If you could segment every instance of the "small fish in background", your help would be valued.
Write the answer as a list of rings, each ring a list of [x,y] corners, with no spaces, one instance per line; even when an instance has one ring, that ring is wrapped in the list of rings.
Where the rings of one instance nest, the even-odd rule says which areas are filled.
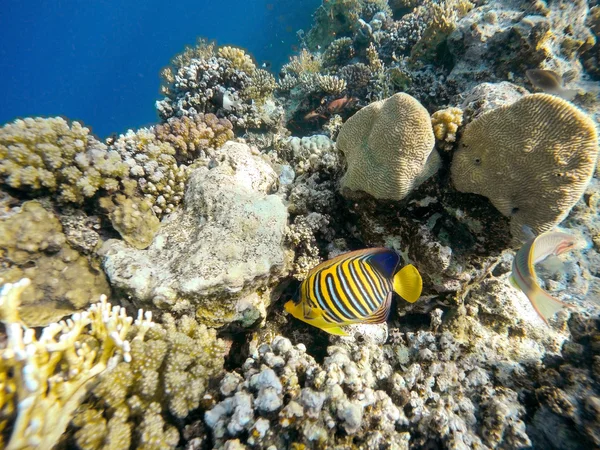
[[[573,75],[568,72],[565,75],[564,79],[558,74],[555,71],[542,69],[530,69],[525,72],[527,77],[533,86],[549,94],[556,95],[564,99],[569,101],[573,100],[578,93],[578,90],[574,89],[568,89],[564,88],[564,81],[572,79]]]
[[[272,67],[272,63],[269,61],[265,61],[261,64],[261,68],[268,70]]]
[[[536,237],[528,227],[524,227],[524,231],[532,237],[517,251],[513,261],[510,281],[513,286],[525,293],[539,316],[547,323],[554,314],[563,309],[571,306],[553,297],[539,286],[534,266],[550,256],[557,256],[578,247],[581,242],[575,236],[562,232],[545,232]]]
[[[399,270],[400,257],[394,250],[386,248],[371,248],[346,253],[324,262],[311,270],[300,287],[300,299],[297,303],[291,299],[284,305],[285,310],[298,319],[334,335],[348,335],[339,327],[347,325],[362,323],[376,324],[385,322],[388,318],[394,292],[407,301],[413,303],[419,298],[422,288],[422,279],[417,269],[409,264]]]

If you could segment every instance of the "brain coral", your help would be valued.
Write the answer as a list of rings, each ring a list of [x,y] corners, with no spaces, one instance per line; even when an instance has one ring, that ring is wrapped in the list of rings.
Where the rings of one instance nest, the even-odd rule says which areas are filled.
[[[401,200],[415,187],[435,172],[439,165],[439,155],[434,150],[435,140],[430,117],[426,109],[415,99],[408,94],[398,93],[387,99],[375,102],[360,110],[345,123],[340,131],[337,142],[338,147],[346,156],[348,168],[341,181],[342,190],[363,191],[379,199]]]
[[[515,238],[523,238],[523,225],[530,226],[536,234],[550,229],[564,218],[581,196],[593,173],[598,151],[598,138],[594,123],[588,116],[568,102],[552,95],[535,94],[524,97],[511,105],[498,108],[479,117],[466,127],[453,161],[451,171],[454,184],[459,191],[485,195],[501,213],[511,218],[511,231]]]

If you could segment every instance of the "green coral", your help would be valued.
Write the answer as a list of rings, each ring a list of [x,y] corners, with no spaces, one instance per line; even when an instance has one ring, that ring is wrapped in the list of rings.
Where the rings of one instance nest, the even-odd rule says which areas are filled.
[[[175,117],[168,119],[166,123],[160,124],[155,127],[154,132],[158,141],[171,144],[176,150],[175,157],[182,162],[191,162],[195,159],[201,157],[205,157],[211,154],[211,150],[221,147],[225,142],[234,138],[231,122],[227,119],[223,118],[218,118],[212,113],[206,114],[198,114],[191,116]]]
[[[0,221],[0,282],[15,282],[24,277],[32,279],[30,286],[21,294],[21,318],[30,326],[46,325],[76,311],[80,311],[89,305],[90,299],[97,299],[100,295],[109,293],[110,289],[102,271],[92,265],[88,258],[80,254],[67,243],[58,218],[36,201],[23,203],[21,210]]]
[[[29,190],[36,193],[51,192],[56,194],[59,201],[81,204],[85,199],[93,196],[101,189],[112,192],[120,188],[119,180],[127,175],[127,167],[117,152],[107,150],[106,146],[89,134],[89,129],[84,127],[78,122],[69,123],[61,117],[43,118],[33,118],[19,119],[0,128],[0,182],[16,189]]]
[[[124,309],[106,302],[106,298],[102,297],[100,302],[91,306],[86,312],[73,315],[70,320],[52,324],[42,330],[38,339],[34,330],[26,327],[20,321],[18,312],[21,298],[29,283],[29,279],[24,279],[15,284],[5,284],[0,291],[0,320],[5,325],[6,337],[0,345],[0,441],[0,445],[8,450],[36,448],[52,449],[65,431],[74,412],[87,395],[90,387],[107,368],[122,359],[124,365],[130,360],[128,334],[134,340],[142,339],[145,332],[152,326],[151,315],[144,316],[141,311],[135,323],[135,330],[130,333],[133,318],[127,316]]]
[[[157,325],[147,332],[144,340],[138,339],[131,342],[131,363],[120,363],[111,371],[104,374],[99,384],[93,389],[94,403],[81,410],[73,422],[80,428],[75,435],[78,446],[83,449],[118,448],[110,445],[115,434],[122,440],[122,448],[128,448],[133,442],[138,449],[155,449],[174,448],[179,439],[178,432],[171,422],[170,415],[178,419],[186,417],[190,411],[198,407],[210,380],[223,370],[225,343],[216,337],[216,331],[198,323],[187,315],[177,320],[165,313],[162,326]],[[119,420],[114,423],[115,413],[119,413]]]

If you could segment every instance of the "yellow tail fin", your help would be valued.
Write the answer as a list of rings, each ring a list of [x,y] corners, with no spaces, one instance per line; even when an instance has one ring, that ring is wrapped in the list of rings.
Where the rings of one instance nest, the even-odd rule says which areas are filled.
[[[409,264],[400,270],[394,277],[393,281],[394,291],[402,298],[411,303],[415,302],[420,297],[422,289],[422,279],[418,271],[414,266]]]

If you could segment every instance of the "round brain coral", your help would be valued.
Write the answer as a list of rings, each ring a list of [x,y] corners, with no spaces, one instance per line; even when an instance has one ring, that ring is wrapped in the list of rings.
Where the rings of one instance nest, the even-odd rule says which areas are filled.
[[[598,153],[598,138],[594,123],[591,118],[568,102],[552,95],[534,94],[525,97],[510,105],[498,108],[482,115],[467,126],[462,137],[451,168],[453,182],[458,191],[474,193],[486,196],[501,213],[511,218],[511,230],[513,237],[520,239],[524,238],[523,226],[527,224],[536,234],[550,229],[564,219],[575,203],[579,200],[592,176]]]
[[[346,156],[348,167],[347,171],[341,180],[342,191],[363,191],[379,199],[399,200],[405,197],[411,190],[437,171],[440,162],[439,155],[434,150],[435,140],[430,117],[426,109],[415,99],[408,94],[400,93],[386,99],[372,103],[359,111],[342,126],[337,141],[337,146]]]

